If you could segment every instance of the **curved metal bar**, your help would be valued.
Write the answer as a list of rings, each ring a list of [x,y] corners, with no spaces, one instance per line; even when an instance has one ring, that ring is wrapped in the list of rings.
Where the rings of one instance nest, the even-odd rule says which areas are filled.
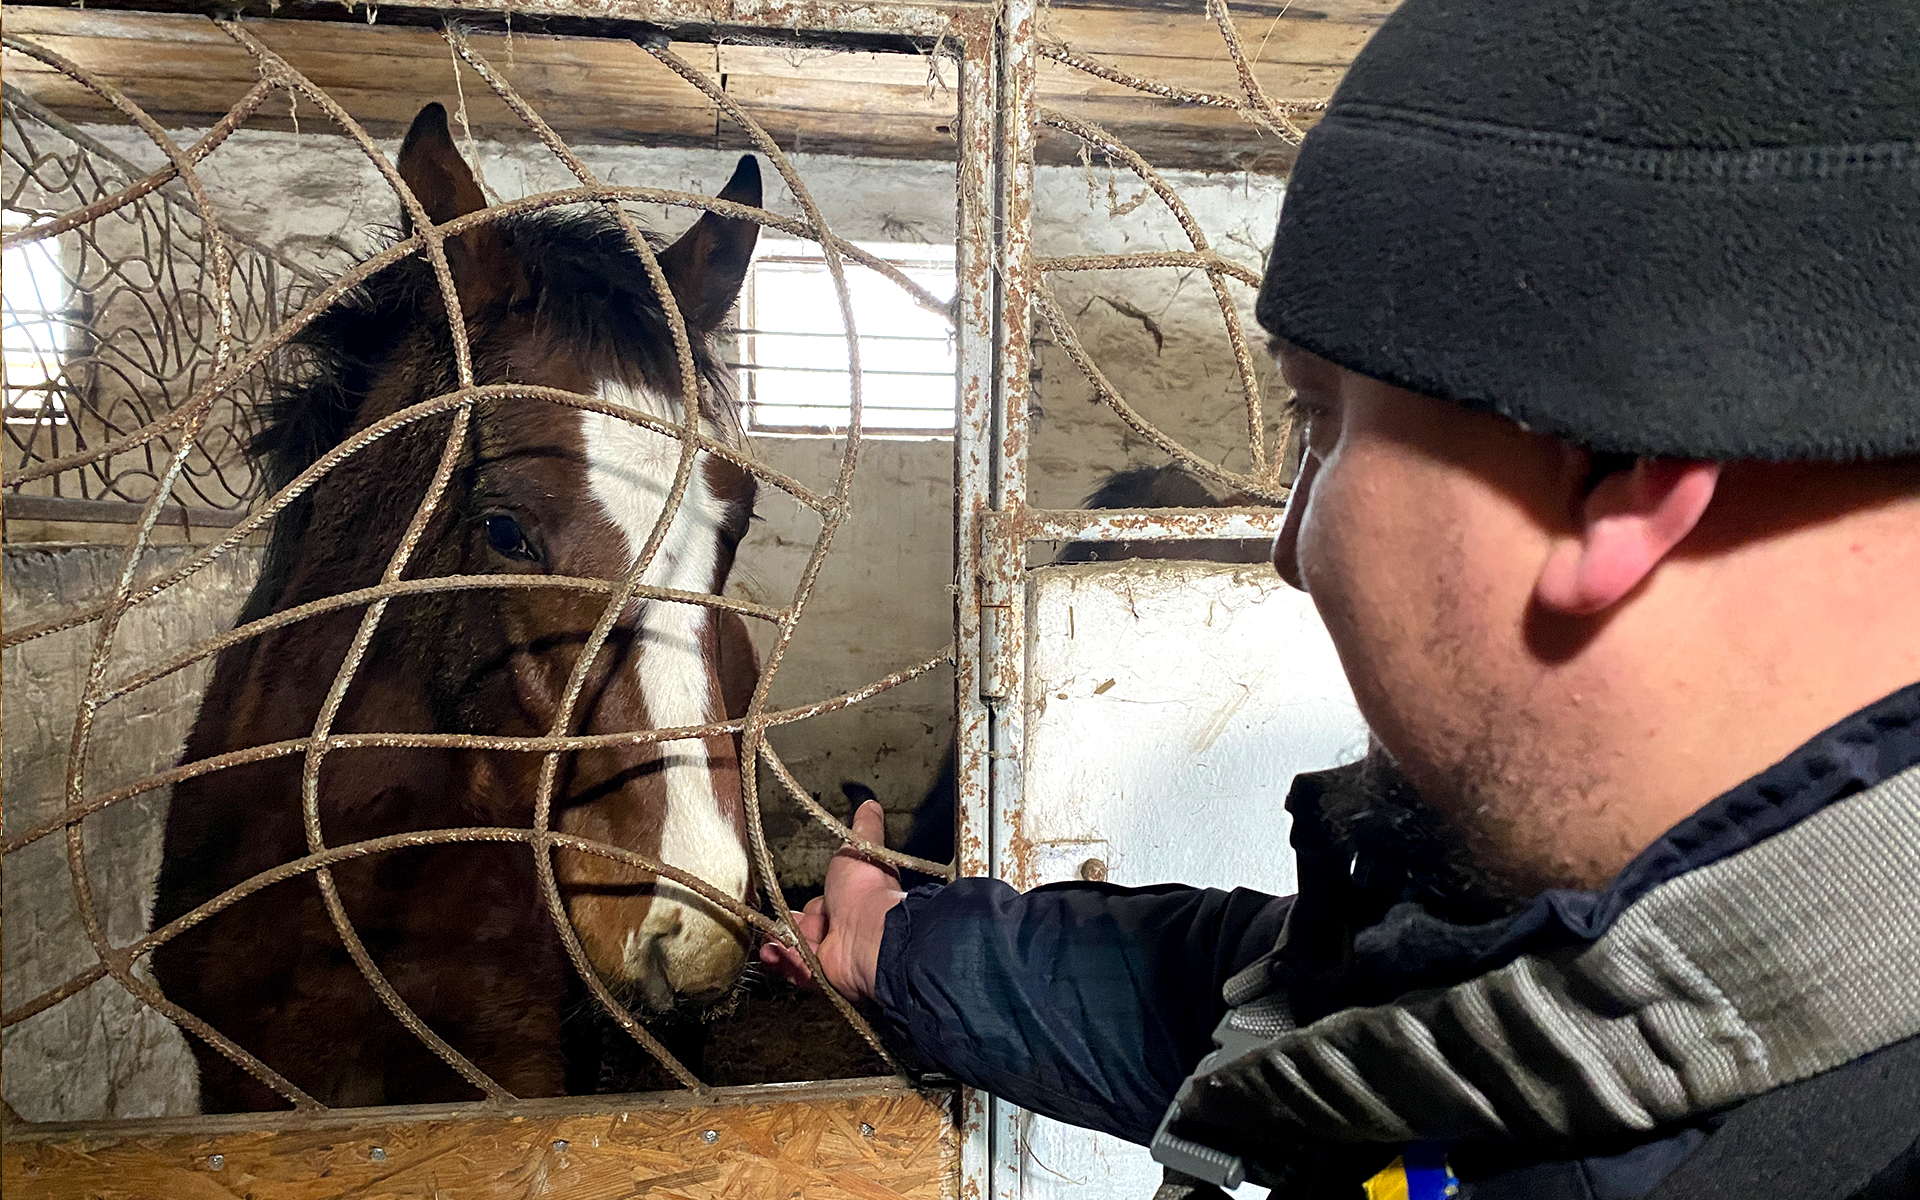
[[[551,727],[554,737],[568,729],[593,663],[633,593],[652,564],[682,506],[697,460],[698,448],[692,437],[682,437],[675,475],[660,512],[625,579],[610,598],[571,670]],[[543,848],[537,855],[538,882],[550,916],[575,969],[605,1012],[685,1086],[702,1093],[706,1087],[612,995],[588,958],[563,904],[551,855]],[[678,363],[684,433],[700,435],[703,415],[689,329],[655,251],[623,208],[609,200],[604,207],[618,222],[633,251],[641,258],[655,293],[667,317]],[[598,186],[597,178],[534,111],[475,53],[455,25],[443,24],[441,34],[455,52],[536,135],[586,187]],[[544,835],[549,828],[561,754],[549,753],[542,763],[535,794],[534,829]]]
[[[1250,100],[1213,93],[1189,90],[1162,82],[1132,75],[1098,62],[1074,51],[1065,44],[1039,46],[1034,53],[1085,73],[1139,91],[1177,102],[1227,109],[1257,121],[1250,109]],[[1291,100],[1267,101],[1268,106],[1276,113],[1301,114],[1325,111],[1327,100]]]
[[[354,141],[396,193],[413,226],[424,236],[453,350],[457,385],[464,390],[475,387],[472,354],[463,309],[444,245],[444,237],[398,171],[359,124],[329,96],[235,22],[216,19],[215,25],[254,56],[262,68],[309,98]],[[424,1044],[492,1102],[504,1102],[513,1096],[427,1025],[405,1001],[371,957],[347,913],[330,868],[317,868],[314,878],[335,931],[368,984],[391,1013]],[[303,825],[310,852],[325,849],[319,809],[319,776],[328,745],[325,739],[388,607],[389,597],[371,602],[321,705],[303,764],[301,802]],[[440,459],[387,567],[382,582],[397,582],[426,532],[458,464],[472,419],[473,401],[469,398],[456,405]]]
[[[1248,442],[1256,486],[1246,489],[1262,495],[1272,495],[1279,487],[1280,455],[1269,456],[1266,445],[1261,389],[1237,310],[1219,273],[1208,271],[1207,278],[1219,308],[1245,396]],[[1043,123],[1068,133],[1125,164],[1162,200],[1198,253],[1211,250],[1204,233],[1184,203],[1159,174],[1140,155],[1095,124],[1043,107],[1037,115]],[[1155,440],[1171,444],[1173,440],[1160,434]],[[1213,468],[1208,473],[1219,475],[1220,468]],[[1062,321],[1049,320],[1057,328]],[[1139,419],[1136,412],[1130,424]]]
[[[820,823],[836,833],[843,843],[870,860],[893,867],[913,870],[952,881],[956,876],[954,863],[938,863],[887,848],[859,836],[825,809],[791,773],[769,742],[762,740],[761,745],[762,756],[794,800]]]
[[[520,842],[534,844],[540,840],[535,831],[513,827],[463,827],[404,833],[340,845],[300,857],[252,876],[132,943],[115,951],[111,957],[125,967],[198,924],[266,887],[343,862],[401,849],[470,842]],[[730,898],[697,877],[625,848],[554,832],[544,839],[552,845],[646,869],[687,887],[769,936],[786,942],[792,934],[758,912]],[[103,960],[0,1016],[0,1029],[38,1015],[108,975],[108,965]]]
[[[126,561],[103,612],[80,695],[65,772],[64,791],[68,808],[84,797],[87,753],[118,625],[127,608],[137,563],[211,408],[209,403],[182,421],[179,440],[137,522]],[[140,128],[168,158],[200,212],[203,238],[212,264],[216,327],[214,372],[217,378],[228,364],[232,348],[231,256],[193,162],[151,117],[118,90],[62,56],[11,37],[4,44],[58,70],[101,97]],[[102,928],[86,867],[85,846],[79,825],[66,828],[66,858],[83,931],[92,950],[111,976],[129,994],[208,1043],[298,1108],[315,1107],[313,1098],[193,1014],[167,1000],[160,990],[109,960],[110,945]]]
[[[1150,251],[1107,255],[1078,255],[1037,257],[1035,263],[1040,271],[1061,273],[1165,267],[1194,268],[1226,276],[1257,289],[1263,280],[1260,273],[1212,251]]]
[[[844,257],[885,277],[907,294],[920,307],[953,324],[952,306],[910,279],[900,268],[828,230],[815,230],[803,221],[757,207],[683,191],[623,185],[598,184],[490,204],[488,208],[450,221],[443,228],[451,234],[511,215],[565,205],[610,200],[650,203],[711,212],[721,216],[752,221],[808,241],[831,242]]]
[[[794,593],[788,616],[765,662],[749,707],[742,743],[742,761],[757,761],[765,733],[763,712],[767,696],[836,533],[846,514],[861,442],[862,401],[859,340],[840,253],[832,241],[821,240],[824,257],[835,286],[848,344],[850,410],[846,446],[832,495],[839,504],[825,515],[820,533]],[[786,155],[760,125],[741,108],[733,96],[678,57],[665,44],[647,44],[642,47],[713,101],[775,166],[812,227],[823,233],[828,226],[811,194]],[[742,771],[742,787],[753,851],[767,895],[782,920],[791,928],[797,928],[773,864],[762,824],[756,772]],[[844,996],[830,986],[824,989],[841,1013],[890,1067],[902,1070],[873,1029]],[[801,938],[794,943],[817,980],[827,979],[812,948]]]
[[[165,166],[110,195],[45,223],[30,225],[0,239],[0,248],[11,249],[58,235],[91,223],[152,193],[178,177],[178,168],[171,161]],[[197,164],[213,152],[278,89],[276,82],[262,78],[183,155],[187,161]]]
[[[538,385],[494,384],[461,389],[410,405],[384,417],[332,448],[240,522],[219,541],[184,564],[138,587],[131,603],[143,603],[200,570],[241,543],[345,460],[400,428],[474,400],[505,398],[535,399],[615,416],[676,437],[681,436],[677,426],[646,413],[601,398]],[[8,632],[0,641],[2,649],[96,620],[105,612],[105,603],[72,611],[60,617]],[[764,466],[735,450],[725,449],[731,460],[793,495],[795,499],[820,512],[833,503],[778,472]],[[722,454],[723,445],[703,433],[696,439],[701,448]]]
[[[1303,131],[1267,97],[1242,49],[1226,0],[1207,0],[1207,12],[1219,30],[1246,98],[1244,110],[1254,122],[1291,144],[1298,145],[1303,139]]]
[[[103,697],[108,701],[134,691],[232,646],[271,631],[309,618],[395,596],[436,594],[484,589],[565,590],[609,594],[616,590],[614,582],[586,577],[492,574],[404,579],[330,596],[271,614],[202,643],[180,656],[111,684]],[[632,598],[697,605],[777,623],[784,618],[784,610],[718,595],[655,587],[637,587]]]
[[[464,734],[380,733],[335,734],[327,740],[334,749],[392,748],[477,749],[499,752],[540,753],[670,742],[742,733],[745,718],[692,727],[660,728],[609,734],[560,737],[514,737]],[[106,808],[150,791],[228,768],[306,752],[309,738],[295,738],[246,748],[179,765],[96,796],[79,806],[71,806],[0,843],[0,851],[9,854]],[[954,660],[950,647],[929,658],[852,691],[806,705],[762,714],[764,726],[771,728],[842,710]]]

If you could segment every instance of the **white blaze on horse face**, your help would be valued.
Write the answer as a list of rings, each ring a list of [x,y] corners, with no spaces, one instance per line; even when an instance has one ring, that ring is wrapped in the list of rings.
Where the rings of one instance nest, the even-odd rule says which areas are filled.
[[[745,953],[733,928],[714,919],[713,906],[674,884],[661,881],[641,925],[627,933],[624,951],[626,979],[640,984],[655,1008],[667,1007],[675,994],[698,995],[731,986]],[[590,492],[625,538],[627,563],[634,561],[652,533],[675,477],[681,452],[680,440],[601,413],[581,412]],[[745,898],[749,872],[747,852],[732,822],[721,810],[705,743],[697,739],[661,744],[667,805],[659,857],[664,863],[690,872],[732,897]],[[721,718],[702,642],[712,611],[700,605],[645,600],[640,603],[635,671],[648,718],[655,727],[697,726]],[[709,591],[715,579],[726,503],[714,495],[697,460],[680,506],[642,581],[649,585],[696,592]],[[609,401],[678,422],[675,406],[653,394],[609,381],[599,391]]]

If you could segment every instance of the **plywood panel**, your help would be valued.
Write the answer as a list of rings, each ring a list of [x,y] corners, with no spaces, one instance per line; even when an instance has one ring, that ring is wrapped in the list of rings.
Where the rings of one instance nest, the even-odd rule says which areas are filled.
[[[339,1112],[305,1120],[288,1116],[128,1123],[120,1131],[10,1132],[0,1156],[0,1188],[10,1200],[180,1200],[249,1197],[253,1200],[320,1200],[333,1197],[434,1197],[438,1200],[524,1200],[540,1196],[611,1200],[640,1196],[677,1200],[947,1200],[957,1193],[957,1150],[948,1094],[916,1092],[888,1081],[850,1081],[845,1084],[721,1090],[717,1104],[695,1105],[681,1094],[573,1102],[529,1102],[507,1116],[454,1108]]]

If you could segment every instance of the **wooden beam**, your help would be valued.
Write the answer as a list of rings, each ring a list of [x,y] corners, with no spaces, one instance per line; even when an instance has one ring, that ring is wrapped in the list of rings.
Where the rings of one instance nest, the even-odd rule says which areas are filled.
[[[259,77],[252,57],[202,17],[9,7],[7,31],[70,58],[117,84],[142,107],[203,125],[215,119]],[[654,132],[680,139],[711,135],[719,112],[703,95],[628,42],[519,35],[508,54],[505,37],[474,36],[477,47],[556,128],[569,132],[612,132],[620,142]],[[458,95],[450,50],[433,30],[293,21],[249,22],[251,31],[379,135],[402,131],[425,101],[440,98],[452,108]],[[65,115],[120,120],[99,98],[24,55],[7,54],[8,78]],[[525,129],[476,77],[464,70],[462,85],[475,133],[521,135]],[[260,125],[291,123],[287,102],[276,99],[265,108]],[[681,46],[691,62],[710,68],[716,58],[711,45]]]
[[[534,102],[537,109],[563,136],[584,142],[660,145],[711,145],[717,116],[713,110],[615,103],[574,95]],[[437,91],[399,92],[383,88],[371,89],[337,86],[327,92],[377,138],[394,138],[403,132],[426,100],[442,98]],[[125,92],[165,127],[204,126],[223,112],[204,103],[213,90],[190,81],[152,78],[127,82]],[[92,94],[61,75],[22,68],[10,54],[6,61],[6,80],[69,120],[123,123],[112,111],[92,101]],[[335,132],[309,101],[301,101],[295,110],[284,96],[270,98],[248,128],[297,130],[322,136]],[[467,101],[475,135],[515,140],[532,136],[503,107],[475,96],[469,88]],[[229,99],[237,99],[241,89],[229,87]]]
[[[8,493],[4,499],[4,515],[9,520],[32,520],[56,522],[136,524],[143,516],[146,505],[116,500],[100,500],[61,496]],[[161,526],[232,528],[250,515],[248,509],[219,509],[200,506],[183,506],[170,503],[162,506],[158,520]]]
[[[949,1093],[913,1091],[893,1079],[718,1089],[709,1103],[698,1103],[687,1093],[524,1102],[505,1112],[458,1106],[333,1111],[310,1117],[282,1114],[92,1124],[66,1127],[9,1126],[0,1153],[0,1188],[10,1200],[175,1200],[190,1199],[310,1200],[346,1196],[443,1197],[447,1200],[519,1200],[539,1196],[616,1200],[639,1196],[676,1200],[730,1200],[778,1196],[825,1200],[949,1200],[957,1194],[957,1145]]]
[[[1281,18],[1305,22],[1325,20],[1379,24],[1398,6],[1401,0],[1230,0],[1229,10],[1237,23]],[[1050,0],[1049,7],[1056,11],[1064,9],[1103,9],[1123,11],[1152,11],[1172,13],[1205,14],[1207,0]]]
[[[931,79],[926,54],[676,42],[675,51],[723,85],[785,148],[808,152],[952,161],[955,100],[951,63]],[[740,149],[747,142],[705,97],[625,39],[474,32],[473,43],[564,138],[623,144]],[[66,55],[117,84],[165,124],[204,127],[258,78],[251,58],[202,16],[8,5],[7,32]],[[247,26],[381,138],[399,134],[426,100],[456,101],[454,68],[447,47],[431,27],[255,18]],[[1225,109],[1178,104],[1043,58],[1039,65],[1039,102],[1101,123],[1159,167],[1282,172],[1290,166],[1294,150]],[[1240,86],[1217,29],[1195,3],[1172,8],[1129,1],[1098,6],[1053,5],[1046,17],[1046,34],[1079,54],[1128,75],[1189,90],[1237,96]],[[1331,93],[1348,62],[1396,0],[1343,0],[1270,17],[1257,5],[1238,5],[1242,37],[1262,88],[1274,99],[1319,99]],[[121,121],[98,97],[20,54],[6,53],[8,80],[69,119]],[[529,133],[470,73],[462,73],[469,119],[476,134],[516,141]],[[275,96],[249,124],[261,128],[316,128],[317,114]],[[1041,162],[1076,162],[1080,148],[1070,140],[1043,133],[1037,150]]]
[[[1089,55],[1123,54],[1159,58],[1229,61],[1219,29],[1203,14],[1147,12],[1129,10],[1049,8],[1042,27],[1043,35]],[[1282,62],[1333,65],[1344,69],[1377,27],[1373,22],[1302,21],[1285,16],[1276,20],[1236,22],[1237,33],[1250,60],[1257,63]]]

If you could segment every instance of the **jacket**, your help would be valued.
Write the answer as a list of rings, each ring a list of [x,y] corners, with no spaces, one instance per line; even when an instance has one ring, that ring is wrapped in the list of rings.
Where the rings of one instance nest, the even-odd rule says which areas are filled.
[[[1920,782],[1920,683],[1858,711],[1682,821],[1598,892],[1552,891],[1523,900],[1474,893],[1443,851],[1408,853],[1406,831],[1337,818],[1355,769],[1299,777],[1289,798],[1302,892],[1287,898],[1176,887],[1127,889],[1098,884],[1058,884],[1023,894],[978,878],[915,891],[889,915],[875,986],[884,1026],[915,1054],[969,1083],[1045,1114],[1147,1144],[1193,1069],[1216,1048],[1211,1034],[1230,1011],[1224,989],[1250,968],[1289,1003],[1295,1028],[1490,976],[1530,958],[1559,961],[1598,945],[1632,908],[1666,884],[1705,871],[1905,774]],[[1920,1042],[1881,1045],[1810,1077],[1697,1111],[1685,1106],[1643,1128],[1459,1139],[1445,1148],[1462,1196],[1482,1200],[1524,1196],[1622,1200],[1647,1196],[1771,1195],[1912,1196],[1920,1125]],[[1282,1196],[1352,1196],[1405,1147],[1348,1131],[1339,1137],[1294,1136],[1281,1170],[1263,1169]],[[1920,787],[1903,793],[1913,835],[1890,849],[1920,879]],[[1848,1138],[1802,1136],[1811,1114],[1847,1121]],[[1920,992],[1920,962],[1906,962],[1908,993]],[[1246,1121],[1284,1126],[1281,1114],[1247,1111]],[[1733,1171],[1728,1160],[1768,1181],[1764,1187]]]

